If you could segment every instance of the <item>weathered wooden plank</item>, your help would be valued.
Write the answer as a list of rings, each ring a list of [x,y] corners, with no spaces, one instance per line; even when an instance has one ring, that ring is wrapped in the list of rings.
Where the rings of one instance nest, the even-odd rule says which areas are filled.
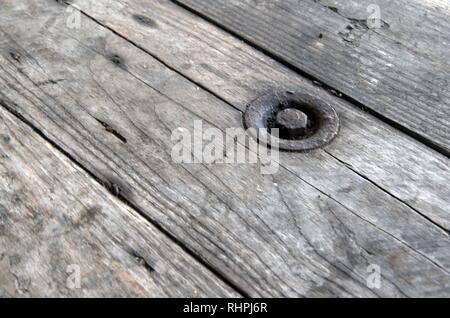
[[[322,98],[336,107],[340,114],[342,127],[339,137],[325,149],[326,154],[330,155],[363,178],[367,178],[373,183],[446,229],[450,229],[450,218],[449,205],[450,189],[446,186],[449,179],[449,163],[448,159],[414,142],[409,138],[381,123],[371,116],[356,110],[349,104],[323,91],[272,60],[253,50],[249,47],[167,1],[155,1],[150,4],[144,1],[97,1],[93,3],[87,0],[78,0],[76,4],[97,20],[118,32],[172,68],[213,93],[240,110],[245,110],[246,104],[268,90],[279,88],[289,90],[300,90]],[[337,193],[340,201],[346,202],[350,197],[346,194],[342,196],[342,189],[352,189],[358,191],[356,185],[358,179],[350,173],[348,181],[342,177],[348,175],[344,172],[316,168],[317,161],[305,155],[296,155],[284,154],[284,158],[293,166],[290,170],[295,171],[306,181],[326,192]],[[128,68],[143,78],[149,77],[144,60],[138,61],[132,57]],[[214,117],[207,106],[203,111],[199,104],[192,109],[218,126],[225,127],[228,117],[223,121]],[[161,82],[152,79],[152,85],[168,95],[176,91],[173,86],[166,87],[167,82],[161,78]],[[308,174],[303,171],[307,166],[316,167]],[[152,27],[142,23],[142,19],[152,21]],[[337,178],[341,181],[340,185],[332,184]],[[318,180],[334,180],[325,184]],[[178,102],[183,103],[185,96],[181,97]],[[356,197],[362,194],[353,193]]]
[[[347,18],[367,22],[367,16],[377,14],[378,9],[380,18],[384,26],[375,30],[380,35],[393,41],[398,45],[404,46],[418,55],[441,64],[449,64],[448,53],[450,49],[450,22],[448,17],[450,13],[450,3],[446,0],[399,0],[395,1],[383,0],[371,1],[373,0],[346,0],[321,0],[316,2],[329,9],[334,11]]]
[[[178,127],[191,128],[195,119],[205,119],[205,126],[213,124],[221,128],[241,126],[241,113],[202,90],[114,34],[84,17],[77,32],[67,29],[63,8],[52,2],[35,1],[23,5],[22,10],[8,10],[1,17],[1,28],[5,36],[2,42],[0,86],[2,105],[21,114],[102,180],[119,184],[124,198],[139,207],[153,219],[190,247],[225,276],[251,295],[369,296],[384,295],[446,295],[449,291],[448,259],[449,239],[446,233],[423,218],[407,206],[351,171],[325,151],[299,155],[285,154],[281,159],[285,167],[273,176],[261,176],[256,165],[179,165],[172,162],[170,155],[173,144],[170,139],[171,131]],[[381,289],[371,290],[366,284],[369,264],[378,264],[383,272]],[[405,137],[407,144],[401,151],[421,146]],[[115,130],[122,138],[108,132],[99,121]],[[434,157],[425,151],[425,155],[438,162],[446,158]],[[261,65],[272,63],[257,55]],[[293,173],[297,169],[302,169],[302,179]],[[390,131],[388,127],[376,126],[379,131]],[[336,180],[322,180],[326,174]],[[33,15],[33,21],[24,18]]]
[[[216,22],[222,26],[342,93],[423,139],[428,144],[448,155],[450,155],[450,65],[448,61],[448,39],[450,32],[450,10],[448,5],[434,6],[429,1],[411,0],[398,2],[376,1],[366,1],[367,4],[378,5],[383,19],[375,30],[367,22],[369,6],[364,7],[365,16],[358,1],[274,0],[261,1],[242,0],[176,0]],[[408,13],[412,11],[416,12],[411,19]],[[428,46],[427,50],[422,51],[422,46]],[[359,8],[358,15],[353,13]],[[409,27],[409,32],[403,32]]]
[[[0,297],[65,297],[163,297],[238,296],[232,290],[137,213],[127,207],[35,133],[4,110],[0,108],[0,211]]]

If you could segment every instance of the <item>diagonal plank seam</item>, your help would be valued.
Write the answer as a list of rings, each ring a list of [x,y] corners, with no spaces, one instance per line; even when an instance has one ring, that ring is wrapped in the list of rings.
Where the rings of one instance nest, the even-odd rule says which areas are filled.
[[[336,14],[352,23],[364,23],[362,27],[367,28],[367,24],[366,20],[355,19],[345,15],[339,11],[336,7],[329,5],[324,4],[319,0],[311,0],[315,3],[335,13]],[[427,58],[435,62],[441,62],[427,54],[425,54],[408,46],[403,43],[392,38],[387,37],[390,41],[394,41],[396,45],[398,45],[410,51]],[[382,24],[382,28],[386,27],[389,28],[389,23],[382,19],[380,19],[380,20]],[[373,27],[370,31],[381,36],[385,36],[387,35],[383,35],[374,28]]]
[[[120,185],[120,181],[118,180],[108,180],[104,181],[100,181],[112,194],[118,197],[120,195],[121,198],[127,202],[126,193],[121,190],[123,190],[121,186]],[[28,77],[27,78],[34,84],[32,85],[38,86]],[[245,291],[240,293],[246,297],[250,297],[245,295]],[[73,99],[73,96],[66,92],[69,96]],[[128,205],[130,206],[134,206],[133,204],[129,203]],[[146,202],[149,202],[153,207],[153,203],[149,201]],[[130,73],[130,75],[134,76],[134,75]],[[140,208],[136,208],[137,211]],[[92,118],[96,119],[95,117]]]
[[[11,101],[6,100],[0,91],[0,106],[2,107],[17,119],[25,124],[54,148],[67,158],[79,168],[85,172],[94,180],[131,209],[135,211],[148,222],[167,237],[198,262],[227,285],[244,297],[251,298],[246,292],[229,280],[199,256],[187,246],[156,222],[154,221],[138,207],[132,203],[118,191],[115,190],[115,188],[108,185],[99,178],[77,160],[73,156],[58,145],[41,130],[34,125],[21,114],[12,107],[7,104]],[[137,261],[146,262],[142,265],[151,273],[151,268],[144,259],[136,254]],[[132,251],[130,255],[135,256]]]
[[[250,40],[249,40],[217,21],[177,0],[170,0],[170,1],[191,13],[199,17],[230,34],[258,51],[264,54],[286,67],[290,69],[311,82],[336,96],[346,101],[355,107],[371,115],[396,129],[417,140],[428,147],[442,154],[448,158],[450,158],[450,151],[444,147],[436,143],[432,140],[409,128],[379,112],[360,102],[354,98],[327,84],[313,75],[308,73],[295,65],[287,61],[277,54],[266,49]]]
[[[186,79],[190,82],[198,86],[203,90],[207,92],[236,110],[241,111],[237,107],[225,100],[214,92],[209,89],[199,82],[195,81],[195,80],[188,77],[166,62],[143,47],[119,33],[117,31],[98,20],[81,9],[75,6],[67,0],[61,0],[67,5],[75,8],[80,11],[83,15],[99,25],[104,28],[108,30],[117,36],[126,41],[138,49],[147,54],[167,68],[182,77]],[[130,74],[134,76],[131,72]]]
[[[407,243],[362,217],[356,213],[350,208],[336,199],[332,196],[301,177],[280,162],[278,162],[281,167],[303,182],[304,182],[316,190],[329,198],[365,222],[370,224],[380,231],[388,235],[413,251],[424,257],[434,265],[447,273],[449,272],[442,266]],[[422,213],[386,190],[373,181],[354,170],[349,168],[347,164],[325,150],[326,153],[362,178],[366,180],[401,203],[407,206],[443,231],[447,236],[448,239],[449,230],[433,221]],[[151,85],[128,70],[123,70],[151,89],[164,96],[185,110],[197,117],[202,118],[202,117],[164,93]],[[206,119],[202,119],[206,122],[212,126],[217,127],[214,123]],[[249,150],[250,150],[247,145],[243,145]],[[225,103],[229,104],[228,102],[224,101]],[[231,107],[235,108],[232,104]],[[238,108],[237,110],[242,113]],[[184,169],[189,173],[191,172]]]
[[[200,83],[192,79],[171,66],[138,44],[122,35],[112,28],[106,25],[82,10],[78,8],[83,15],[126,41],[138,49],[149,55],[164,66],[207,92],[237,111],[242,114],[242,110],[235,106]],[[401,203],[409,207],[413,211],[442,230],[447,236],[450,232],[450,230],[440,225],[425,215],[385,189],[380,186],[375,182],[353,169],[348,169],[359,177],[369,182]],[[201,118],[200,116],[155,88],[134,74],[127,70],[124,70],[138,80],[149,87],[191,113]],[[321,86],[332,94],[339,97],[344,95],[325,84],[312,77],[308,79],[317,85]],[[327,194],[304,180],[279,161],[279,165],[294,175],[302,181],[328,196]],[[338,162],[348,168],[346,164],[335,156],[326,151],[325,152]],[[279,63],[289,67],[284,61],[270,56],[270,52],[264,53],[270,57],[275,59]],[[370,113],[367,107],[361,104],[361,109],[366,112]],[[401,125],[387,118],[387,120],[392,121],[392,125]],[[211,23],[216,24],[213,20],[212,23],[208,17],[203,17]],[[73,6],[70,2],[65,1],[66,5]],[[253,43],[248,43],[250,46],[254,47]],[[214,126],[214,124],[206,120],[205,121]],[[310,77],[309,74],[305,74],[305,77]],[[177,0],[169,0],[173,2],[177,2]],[[189,8],[185,8],[189,11],[193,11]],[[417,138],[423,138],[419,134]],[[335,198],[329,197],[332,199],[337,202]],[[415,132],[411,131],[411,134],[416,134]],[[235,36],[239,36],[230,31]],[[246,42],[245,39],[238,38]],[[181,3],[180,6],[185,7]],[[414,136],[405,133],[412,137]]]
[[[120,191],[116,191],[114,187],[110,190],[116,195],[121,192]],[[347,274],[346,272],[342,270],[339,266],[335,267],[342,272],[346,274]],[[405,244],[405,245],[413,251],[417,251],[415,249],[410,247],[409,245]],[[324,193],[325,195],[334,201],[336,200],[332,198],[328,195],[328,194]],[[324,192],[319,189],[316,189],[320,192],[322,193]],[[347,209],[348,208],[344,206],[338,202],[341,205],[345,208]],[[182,107],[185,107],[183,106],[178,103],[176,103]],[[314,189],[315,188],[314,186],[310,184]],[[353,214],[355,213],[350,210],[348,211],[352,212]],[[192,113],[194,113],[190,110],[187,111],[189,111]],[[130,74],[134,76],[134,74],[131,74],[130,72]],[[295,175],[292,171],[291,173]],[[151,86],[148,87],[152,88]],[[309,184],[309,183],[305,181],[307,183]],[[146,84],[148,85],[147,82]],[[210,123],[209,120],[208,122]],[[213,125],[212,122],[211,124]],[[385,232],[384,230],[383,232]],[[300,178],[303,181],[302,179]]]
[[[420,216],[424,218],[436,226],[446,234],[447,236],[450,235],[450,229],[448,229],[434,221],[412,206],[403,200],[391,193],[387,190],[366,176],[360,173],[354,169],[350,168],[348,164],[332,154],[328,150],[323,149],[324,152],[340,163],[348,169],[360,177],[369,182],[385,193],[397,200],[401,203],[405,205]],[[156,91],[170,100],[185,110],[197,117],[200,118],[212,126],[218,128],[214,123],[206,119],[203,119],[201,116],[170,97],[163,92],[154,87],[131,72],[127,70],[124,70],[129,74],[151,89]],[[289,172],[303,182],[309,185],[321,193],[327,196],[334,201],[340,204],[345,208],[350,211],[352,210],[344,205],[336,199],[319,188],[315,186],[309,182],[300,177],[299,175],[292,171],[279,160],[278,159],[278,164],[284,169]],[[242,111],[237,108],[221,98],[219,99],[234,108],[242,114]],[[247,150],[252,151],[247,145],[243,145]]]
[[[434,221],[420,211],[409,204],[397,196],[393,194],[387,190],[377,183],[372,180],[368,177],[359,172],[354,169],[348,164],[335,156],[328,151],[324,150],[326,153],[335,159],[340,162],[348,169],[359,175],[362,178],[366,180],[375,186],[382,191],[399,201],[417,213],[442,230],[448,235],[450,235],[450,230]]]

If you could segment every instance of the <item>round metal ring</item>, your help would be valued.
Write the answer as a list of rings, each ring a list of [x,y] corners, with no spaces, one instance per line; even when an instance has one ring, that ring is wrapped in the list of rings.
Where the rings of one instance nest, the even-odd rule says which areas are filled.
[[[325,146],[335,138],[339,130],[339,118],[334,108],[323,101],[308,94],[289,92],[274,92],[259,97],[248,105],[244,117],[244,123],[247,128],[256,128],[254,129],[249,129],[249,133],[255,138],[259,140],[263,140],[270,146],[285,150],[294,151],[303,151],[315,149]],[[275,122],[278,112],[291,108],[299,110],[307,115],[308,119],[308,131],[303,135],[294,139],[280,135],[281,136],[269,136],[272,129],[277,128]],[[263,139],[261,134],[265,135]],[[276,142],[272,142],[271,139]]]

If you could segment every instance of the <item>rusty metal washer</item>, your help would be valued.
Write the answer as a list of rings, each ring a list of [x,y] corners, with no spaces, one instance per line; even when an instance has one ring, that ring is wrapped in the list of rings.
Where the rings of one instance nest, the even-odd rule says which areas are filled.
[[[248,131],[255,138],[266,141],[270,146],[276,146],[280,149],[292,151],[303,151],[315,149],[325,146],[335,138],[339,129],[339,118],[334,108],[323,101],[308,94],[289,92],[274,92],[259,97],[248,105],[244,117],[244,123],[247,128],[256,128]],[[288,127],[280,126],[279,113],[291,109],[302,112],[306,117],[308,122],[306,131],[304,128],[304,116],[298,116],[302,133],[300,136],[296,130],[294,135],[291,130],[285,135],[281,134],[279,138],[275,136],[265,136],[261,138],[262,133],[267,134],[274,128],[278,128],[281,133]],[[271,144],[271,138],[277,141],[277,145]]]

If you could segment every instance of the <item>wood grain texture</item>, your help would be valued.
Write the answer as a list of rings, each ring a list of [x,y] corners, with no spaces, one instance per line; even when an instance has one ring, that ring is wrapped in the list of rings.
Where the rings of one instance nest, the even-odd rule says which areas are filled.
[[[373,1],[369,0],[350,1],[340,0],[319,0],[319,4],[331,10],[336,10],[341,15],[350,19],[364,21],[372,12],[373,5],[377,5],[380,10],[380,15],[382,23],[390,25],[374,30],[379,34],[400,46],[404,46],[418,56],[422,56],[439,64],[449,64],[448,58],[450,47],[450,22],[448,18],[450,14],[450,2],[447,0],[400,0],[396,1],[382,0]]]
[[[417,0],[399,1],[374,1],[268,0],[264,1],[242,0],[175,0],[216,22],[225,28],[335,89],[409,131],[448,156],[450,152],[450,73],[449,55],[450,13],[448,4],[439,6]],[[367,24],[368,4],[379,5],[381,18],[380,28],[372,29]]]
[[[79,0],[75,3],[98,21],[111,28],[171,68],[241,111],[245,110],[246,104],[267,91],[275,89],[299,90],[322,98],[338,110],[342,125],[339,137],[324,150],[329,161],[342,164],[360,177],[337,170],[318,169],[310,175],[301,170],[308,166],[315,167],[319,161],[310,158],[306,155],[284,154],[283,160],[287,160],[302,178],[323,190],[339,193],[342,188],[357,190],[354,185],[361,182],[361,178],[366,179],[446,229],[450,229],[450,189],[446,186],[450,177],[449,160],[421,145],[363,112],[356,110],[352,106],[297,75],[218,29],[167,1],[154,1],[149,4],[144,1],[99,1]],[[194,105],[191,109],[218,126],[227,127],[227,115],[225,121],[216,118],[206,106]],[[144,60],[138,62],[134,56],[135,63],[131,63],[128,68],[143,78],[149,77]],[[161,91],[169,95],[175,90],[173,86],[167,86],[167,80],[151,81]],[[322,184],[317,180],[341,180],[343,188],[332,183]],[[148,27],[135,16],[151,20],[156,27]],[[173,95],[177,102],[183,103],[185,97],[178,99]],[[338,197],[346,202],[348,195]],[[350,177],[346,182],[343,176]]]
[[[387,296],[448,295],[450,286],[449,270],[449,235],[388,192],[358,174],[332,156],[347,149],[343,147],[353,132],[366,133],[358,126],[374,122],[373,131],[382,134],[394,131],[362,113],[354,110],[345,115],[341,146],[337,141],[329,148],[306,154],[282,154],[283,167],[276,175],[264,176],[259,173],[259,167],[251,165],[177,165],[171,159],[171,131],[178,127],[191,129],[194,119],[203,119],[205,126],[213,125],[222,129],[241,126],[241,113],[149,56],[150,55],[84,16],[79,30],[68,30],[63,6],[53,2],[35,1],[12,11],[13,3],[1,15],[2,40],[0,86],[2,105],[24,117],[104,182],[117,184],[123,198],[137,206],[152,219],[184,243],[236,285],[251,296]],[[441,197],[442,186],[431,187],[448,180],[446,159],[433,153],[407,137],[398,135],[401,142],[388,149],[405,153],[406,162],[410,162],[414,152],[434,162],[431,167],[416,165],[430,180],[426,193],[416,202],[435,206],[438,214],[431,213],[436,220],[446,220],[446,207],[425,198],[435,196],[445,204],[446,197]],[[135,5],[146,3],[132,14],[146,14],[136,24],[146,21],[144,31],[130,24],[132,3],[108,2],[107,15],[116,14],[115,21],[128,26],[116,31],[127,32],[147,45],[148,33],[161,38],[168,27],[162,27],[166,12],[155,11],[161,3],[135,1]],[[284,69],[230,37],[223,50],[235,49],[256,63],[239,69],[243,77],[260,76],[267,69],[289,80],[296,87],[303,82]],[[194,55],[192,49],[204,50],[206,45],[193,36],[178,39],[178,46],[171,46],[169,39],[178,34],[173,32],[163,41],[154,41],[161,51],[172,50],[169,61],[177,60],[175,52],[186,55],[183,63],[197,65],[204,61],[203,69],[222,60],[207,60],[204,55]],[[210,84],[215,90],[221,85],[242,107],[245,89],[225,77]],[[373,290],[366,285],[369,264],[378,264],[382,270],[382,288]],[[179,10],[177,23],[195,18]],[[347,153],[360,167],[367,157],[360,159]],[[379,135],[377,147],[390,146]],[[208,71],[201,80],[207,82],[214,72]],[[98,1],[88,7],[102,11]],[[197,20],[195,28],[210,27]],[[276,81],[270,78],[261,87],[272,85]],[[410,173],[405,168],[396,182]],[[258,90],[248,82],[250,95]],[[222,69],[228,72],[229,67],[225,58]],[[388,174],[381,164],[378,168],[381,174]],[[262,68],[254,75],[249,67]],[[149,18],[152,11],[162,20]],[[412,180],[413,187],[426,181]],[[354,118],[363,121],[351,126]],[[441,180],[433,175],[439,169]],[[226,36],[213,28],[219,36]]]
[[[233,291],[142,217],[115,198],[89,176],[78,168],[34,132],[0,107],[0,226],[0,297],[163,297],[238,296]],[[79,286],[76,277],[78,269],[80,275]]]

